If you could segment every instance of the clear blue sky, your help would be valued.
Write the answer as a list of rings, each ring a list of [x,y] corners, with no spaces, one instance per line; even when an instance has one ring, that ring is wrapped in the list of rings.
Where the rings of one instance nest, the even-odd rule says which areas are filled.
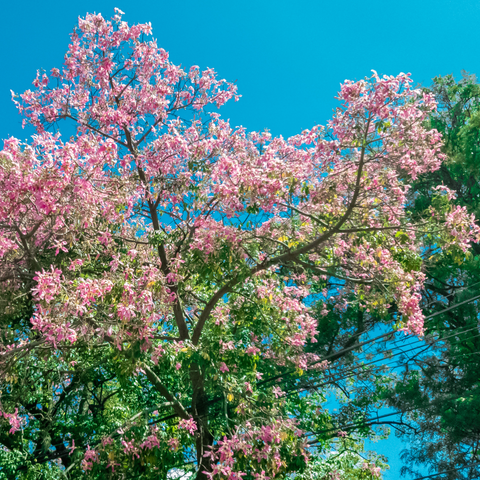
[[[226,114],[235,125],[242,125],[251,130],[269,128],[273,133],[289,136],[330,118],[339,84],[346,79],[361,79],[373,69],[384,75],[411,71],[414,81],[428,84],[431,78],[439,74],[453,73],[459,77],[462,69],[480,73],[479,39],[480,1],[462,0],[345,1],[298,0],[294,1],[270,0],[217,1],[169,0],[73,0],[44,2],[28,0],[3,2],[1,36],[3,73],[0,80],[1,134],[26,136],[20,129],[20,121],[10,100],[10,89],[20,93],[30,87],[37,68],[49,70],[62,62],[70,32],[78,17],[88,11],[110,16],[116,6],[124,11],[128,22],[152,22],[154,35],[161,46],[170,52],[172,60],[185,66],[193,64],[215,68],[221,77],[237,82],[242,98],[240,102],[226,108]]]
[[[16,0],[2,4],[2,24],[0,29],[2,69],[0,80],[0,130],[2,138],[13,135],[25,139],[30,132],[22,131],[20,119],[10,99],[10,88],[19,94],[31,86],[37,68],[48,70],[62,63],[70,33],[79,15],[83,16],[87,12],[97,12],[110,17],[115,6],[126,12],[125,19],[130,22],[151,22],[154,35],[161,46],[170,52],[172,61],[188,67],[193,64],[216,69],[221,77],[237,82],[242,99],[222,110],[234,125],[242,125],[249,130],[270,129],[273,134],[289,136],[319,123],[325,125],[336,105],[335,97],[340,83],[347,79],[361,79],[375,69],[378,73],[391,75],[409,71],[414,81],[428,86],[433,76],[451,73],[460,78],[461,69],[480,74],[479,37],[480,1],[464,0],[342,1],[300,0],[294,1],[270,0],[216,1],[170,0],[84,0],[48,1]],[[396,459],[402,447],[397,440],[390,440],[377,447],[392,458],[392,471],[385,476],[389,480],[397,479],[400,465]]]

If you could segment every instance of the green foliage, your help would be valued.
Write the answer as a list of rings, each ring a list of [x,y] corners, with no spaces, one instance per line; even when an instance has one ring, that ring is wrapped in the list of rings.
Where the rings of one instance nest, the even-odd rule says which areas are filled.
[[[478,334],[479,303],[467,301],[479,295],[479,274],[480,246],[472,244],[472,252],[465,253],[458,247],[441,252],[433,239],[430,247],[424,254],[424,263],[427,279],[424,300],[426,314],[437,314],[426,322],[426,333],[438,340],[382,393],[388,403],[405,414],[404,418],[409,419],[409,427],[399,431],[400,435],[410,442],[402,457],[405,463],[402,473],[420,476],[417,466],[427,466],[431,472],[446,472],[442,477],[450,480],[479,478],[480,472],[478,465],[478,447],[480,440],[480,378],[478,374],[480,367],[480,338]],[[457,82],[452,75],[435,78],[431,87],[424,90],[433,94],[439,103],[438,111],[429,120],[430,126],[442,133],[447,160],[440,169],[417,180],[411,187],[412,218],[419,218],[432,206],[438,212],[448,213],[452,207],[445,195],[438,195],[432,188],[440,183],[456,192],[456,203],[465,207],[479,219],[480,212],[480,87],[475,76],[464,73],[462,79]],[[467,302],[444,313],[440,311],[463,302]]]

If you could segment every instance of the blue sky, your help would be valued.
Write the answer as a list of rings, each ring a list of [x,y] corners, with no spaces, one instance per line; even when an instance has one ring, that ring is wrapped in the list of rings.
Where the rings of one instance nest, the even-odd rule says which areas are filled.
[[[124,10],[128,22],[152,22],[154,36],[160,45],[170,52],[171,60],[188,68],[192,64],[214,68],[222,78],[237,82],[242,100],[222,109],[233,125],[242,125],[249,130],[270,129],[274,135],[290,136],[316,124],[326,124],[337,104],[335,97],[340,83],[347,79],[359,79],[369,75],[373,68],[380,74],[396,75],[400,72],[410,72],[415,83],[427,85],[434,76],[452,73],[459,78],[462,70],[480,74],[479,38],[480,1],[462,0],[411,1],[394,2],[382,0],[359,1],[279,0],[207,1],[139,0],[81,0],[39,2],[28,0],[2,4],[2,26],[0,30],[3,70],[0,79],[0,130],[2,139],[12,135],[24,139],[32,132],[21,130],[21,121],[10,99],[10,88],[19,94],[31,86],[36,70],[42,68],[48,71],[53,67],[61,65],[71,31],[79,15],[83,16],[87,11],[112,16],[114,6]],[[391,480],[397,479],[400,465],[397,459],[402,446],[396,438],[375,446],[391,458],[392,470],[384,478]]]
[[[221,77],[237,83],[242,97],[241,101],[225,108],[223,113],[236,125],[242,125],[251,130],[270,129],[273,134],[291,135],[319,123],[324,124],[331,116],[340,82],[346,79],[359,79],[370,74],[372,68],[385,75],[411,71],[413,81],[428,84],[434,75],[452,73],[459,77],[462,69],[480,73],[480,58],[477,53],[479,38],[480,1],[461,0],[413,1],[391,2],[383,0],[323,2],[319,0],[246,0],[240,1],[144,0],[135,2],[123,0],[79,0],[42,2],[24,0],[3,3],[1,36],[3,73],[0,79],[1,132],[3,137],[10,135],[25,137],[27,133],[21,131],[20,120],[10,100],[10,89],[20,93],[30,87],[37,68],[50,69],[61,64],[71,30],[79,15],[94,11],[110,17],[115,6],[125,11],[128,22],[152,22],[154,35],[161,46],[169,51],[173,61],[187,67],[193,64],[216,69]]]

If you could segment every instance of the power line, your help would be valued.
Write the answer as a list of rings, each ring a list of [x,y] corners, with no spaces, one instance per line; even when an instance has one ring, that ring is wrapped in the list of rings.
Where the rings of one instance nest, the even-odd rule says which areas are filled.
[[[328,433],[337,430],[349,429],[350,428],[368,424],[381,418],[385,418],[391,416],[398,415],[402,415],[418,410],[417,406],[403,411],[399,411],[393,412],[379,416],[369,417],[355,423],[341,425],[328,429],[317,431],[310,434],[307,436],[317,435],[323,433]],[[452,401],[472,396],[477,392],[466,394],[467,392],[461,395],[450,395],[446,397],[438,398],[434,400],[429,403],[430,406],[440,403]]]
[[[424,343],[419,339],[405,346],[411,346],[412,344],[419,343],[420,345],[414,347],[407,350],[403,350],[392,355],[389,359],[400,355],[404,355],[410,351],[423,347],[428,348],[432,347],[435,344],[446,340],[452,337],[466,333],[473,330],[478,330],[478,327],[473,327],[466,330],[466,326],[462,331],[458,331],[448,336],[439,338],[428,344]],[[368,365],[376,363],[385,360],[382,358],[366,363],[356,366],[354,366],[347,370],[342,372],[342,376],[343,375],[359,368],[362,368]],[[466,340],[465,338],[464,341],[474,338],[479,335],[477,334],[469,336]],[[346,378],[349,376],[347,374]]]
[[[317,388],[328,385],[335,384],[340,381],[353,376],[347,374],[357,369],[362,368],[368,365],[376,363],[384,359],[378,359],[369,363],[360,365],[356,367],[353,367],[349,370],[341,377],[324,382],[319,385],[308,386],[306,389]],[[438,343],[439,341],[443,341],[454,336],[476,329],[475,327],[465,330],[457,331],[447,337],[443,337],[428,345],[423,344],[412,348],[406,351],[399,352],[392,356],[403,355],[410,351],[415,350],[424,346],[427,348],[431,347],[434,343]],[[170,415],[157,419],[153,422],[149,423],[152,424],[159,423],[176,417],[176,414],[170,414]],[[211,404],[216,403],[222,399],[213,399],[206,403]],[[66,443],[62,442],[51,446],[55,447],[64,445]],[[466,340],[477,337],[479,334],[468,337]],[[418,339],[414,343],[419,343],[422,341]],[[94,445],[100,443],[100,440],[92,444]],[[56,459],[66,455],[55,456]],[[392,332],[388,332],[388,336],[392,334]],[[379,338],[379,337],[375,337],[374,341]],[[294,389],[291,391],[296,391],[299,389]],[[380,337],[384,337],[386,335],[381,335]],[[258,382],[261,384],[265,382]],[[373,367],[369,370],[372,371]],[[299,387],[303,389],[303,386]],[[339,352],[336,352],[337,355]]]
[[[480,295],[477,295],[477,296],[466,300],[447,308],[441,311],[435,313],[426,318],[430,319],[441,314],[451,310],[460,306],[464,304],[469,303],[475,300],[480,298]]]
[[[443,294],[436,292],[440,295],[445,298],[446,298],[458,295],[460,292],[471,289],[475,286],[480,284],[480,280],[472,284],[465,286],[458,287],[453,285],[449,285],[448,288],[450,288],[454,289],[458,288],[459,289],[451,293],[447,294]],[[432,301],[422,308],[426,308],[432,305],[439,303],[438,301]],[[427,288],[433,286],[433,284],[428,284],[426,283],[425,285]]]
[[[355,375],[345,375],[339,379],[335,379],[324,382],[322,384],[318,385],[309,386],[305,389],[319,388],[323,386],[336,384],[337,382],[346,378],[350,378]],[[161,418],[149,423],[151,425],[178,417],[175,413]],[[444,340],[453,336],[473,330],[474,328],[469,329],[461,331],[462,332],[457,332],[447,337],[438,340]],[[66,457],[65,456],[69,455],[69,452],[64,452],[63,454],[57,455],[53,458],[47,459],[49,460]],[[400,352],[396,355],[400,354],[404,354],[408,352],[425,346],[425,345],[421,345],[412,348],[404,352]],[[212,399],[206,404],[213,404],[218,402],[218,399]],[[480,336],[480,333],[469,336],[466,340]],[[332,431],[348,427],[346,426],[339,426],[330,430]],[[100,443],[101,439],[93,443],[90,445],[94,446]],[[57,446],[64,445],[63,441],[62,443],[56,444],[51,446]],[[369,364],[374,363],[379,361],[383,359],[379,359]],[[353,368],[360,368],[366,365],[362,365]],[[428,348],[432,346],[432,344],[426,346]],[[115,434],[112,436],[116,437],[119,435]],[[291,391],[296,391],[299,389],[294,389]],[[389,414],[386,416],[390,416],[394,414]],[[201,416],[203,419],[206,415]],[[394,368],[402,366],[400,365]],[[372,368],[369,370],[373,370],[373,366]],[[316,433],[322,433],[321,431]],[[149,409],[150,411],[153,407]]]
[[[322,359],[315,362],[309,366],[312,366],[328,359],[361,347],[362,346],[375,342],[381,339],[393,336],[397,332],[388,332],[350,347],[345,348],[327,356]],[[478,295],[435,313],[429,316],[425,317],[425,320],[432,318],[440,314],[453,309],[459,306],[470,302],[480,298],[480,295]],[[279,378],[289,375],[295,371],[291,371],[269,378],[257,383],[258,386],[262,385]],[[445,340],[451,337],[476,329],[478,327],[475,327],[468,330],[458,331],[447,337],[438,338],[434,343]],[[167,416],[150,423],[151,424],[157,423],[177,417],[176,413]],[[338,379],[310,388],[319,388],[322,386],[335,383],[344,378],[348,378],[348,376]],[[221,398],[211,399],[207,404],[214,404],[221,400]],[[63,454],[64,455],[58,455],[53,458],[46,459],[46,461],[57,459],[67,455]],[[64,442],[51,446],[65,446],[65,442]],[[352,367],[351,371],[357,368],[365,367],[362,365],[357,367]],[[406,352],[400,352],[394,355],[406,354]],[[383,359],[380,359],[370,363],[378,362]],[[94,445],[101,443],[98,440]],[[420,348],[421,347],[416,347],[413,349]],[[362,335],[365,332],[361,332]],[[393,343],[396,343],[398,340]]]
[[[428,478],[432,478],[439,475],[446,474],[452,471],[452,470],[456,470],[460,469],[469,468],[480,464],[480,462],[475,462],[475,463],[458,467],[452,467],[451,469],[440,472],[425,476],[415,478],[414,480],[423,480]]]
[[[387,337],[392,336],[398,331],[391,331],[378,336],[360,343],[345,348],[324,357],[320,360],[317,360],[308,366],[311,367],[332,358],[344,353],[347,353],[353,350],[381,339]],[[458,307],[459,306],[470,302],[480,298],[480,295],[479,295],[459,303],[428,316],[423,320],[428,320],[440,314]],[[296,372],[295,370],[291,370],[281,374],[271,377],[260,382],[261,384],[266,383]],[[365,332],[360,332],[360,335],[364,333]]]
[[[319,388],[323,386],[343,380],[347,378],[351,378],[355,375],[348,374],[352,372],[363,367],[377,363],[385,359],[380,358],[367,363],[352,367],[345,372],[341,372],[344,374],[340,378],[336,378],[335,380],[323,382],[322,384],[313,386],[310,388]],[[447,337],[442,338],[437,340],[431,344],[422,344],[414,347],[408,350],[399,352],[391,356],[389,359],[399,355],[404,355],[409,352],[413,350],[419,349],[424,347],[427,349],[434,345],[434,344],[452,337],[458,335],[458,332]],[[466,341],[480,336],[480,333],[470,336],[462,341]],[[476,327],[469,329],[460,333],[465,333],[469,331],[478,329]],[[368,373],[369,371],[373,371],[373,367],[366,372],[360,372],[363,373]],[[382,366],[389,366],[387,365],[397,362],[395,361]],[[402,366],[401,364],[397,367],[393,367],[396,368]],[[292,391],[297,389],[293,388]]]

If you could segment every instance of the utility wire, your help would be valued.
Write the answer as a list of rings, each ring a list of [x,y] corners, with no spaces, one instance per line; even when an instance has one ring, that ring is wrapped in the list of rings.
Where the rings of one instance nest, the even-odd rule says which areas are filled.
[[[358,369],[362,369],[369,365],[375,364],[385,359],[382,358],[366,363],[352,367],[343,372],[341,377],[330,380],[323,383],[319,385],[314,385],[309,388],[317,388],[349,378],[351,378],[355,375],[349,375]],[[389,360],[396,356],[403,355],[411,351],[423,348],[427,349],[431,348],[434,344],[452,337],[458,335],[458,332],[449,336],[441,338],[430,344],[421,344],[404,351],[398,352],[389,357]],[[462,341],[466,341],[480,336],[480,332],[467,338]],[[397,360],[387,363],[381,366],[388,366],[397,362]],[[477,330],[477,327],[475,327],[464,331],[460,333],[465,333],[472,330]],[[365,371],[359,373],[367,373],[374,370],[373,366],[372,368]],[[294,387],[290,390],[299,390]],[[396,368],[403,366],[401,364],[397,367],[393,367]],[[302,386],[298,387],[302,389]]]
[[[475,463],[458,467],[452,467],[451,469],[436,473],[425,476],[415,478],[414,480],[422,480],[435,477],[439,475],[446,474],[452,471],[452,470],[456,470],[460,469],[469,468],[480,464],[480,462],[475,462]]]
[[[348,373],[360,368],[363,368],[368,365],[376,363],[382,360],[382,357],[369,363],[360,365],[352,368],[346,372],[347,374],[341,377],[324,382],[318,385],[307,386],[305,390],[321,388],[323,386],[334,384],[338,383],[338,382],[347,378],[350,378],[354,375],[347,375]],[[416,347],[414,347],[406,351],[398,352],[392,356],[403,355],[411,351],[425,346],[428,348],[439,341],[443,341],[447,339],[476,329],[475,327],[465,330],[457,331],[450,335],[436,340],[436,341],[429,345],[422,344]],[[170,415],[157,419],[153,422],[149,423],[152,424],[159,423],[176,417],[176,414],[170,414]],[[207,404],[212,404],[222,400],[221,398],[219,399],[213,399]],[[51,446],[55,447],[65,445],[65,441]],[[465,341],[477,336],[479,334],[468,337]],[[371,340],[375,340],[385,336],[384,334]],[[413,343],[418,343],[422,342],[419,338]],[[393,332],[387,332],[389,336]],[[290,391],[296,391],[299,389],[293,389]],[[94,445],[101,442],[99,441],[94,443]],[[260,385],[265,382],[259,382]],[[54,457],[59,459],[59,456]],[[336,352],[337,355],[340,352]],[[304,388],[302,385],[300,388]]]
[[[428,343],[424,343],[422,340],[418,339],[404,346],[407,347],[417,344],[420,344],[408,350],[403,350],[392,355],[388,358],[390,359],[397,356],[405,354],[412,350],[425,347],[425,348],[429,348],[438,343],[446,340],[452,337],[466,333],[473,330],[478,330],[478,327],[473,327],[468,329],[465,327],[462,331],[457,330],[452,334],[445,337],[439,338]],[[380,358],[367,363],[356,366],[354,366],[346,370],[342,371],[342,375],[358,368],[362,368],[368,365],[376,363],[386,359]],[[469,337],[461,341],[466,341],[470,339],[474,338],[479,335],[477,334],[469,336]],[[332,370],[330,367],[325,370]],[[342,366],[334,367],[335,368],[339,368]]]
[[[330,385],[335,385],[337,382],[346,378],[351,378],[355,375],[346,375],[339,379],[335,379],[328,381],[321,383],[323,384],[304,387],[306,391],[314,388],[317,389],[323,386]],[[176,414],[172,414],[155,420],[147,425],[153,425],[157,423],[178,417]],[[49,459],[49,460],[66,457],[71,453],[69,452],[65,452],[62,454],[58,455],[53,458]],[[415,350],[426,345],[421,345],[416,347],[412,348],[406,352],[401,352],[403,355],[409,351]],[[347,428],[347,426],[339,426],[328,431],[338,430],[343,428]],[[480,333],[469,336],[466,340],[480,336]],[[101,442],[100,440],[96,441],[90,445],[95,446]],[[218,400],[214,399],[207,403],[211,404],[216,403]],[[65,446],[64,442],[58,444],[52,445],[54,447],[63,445]],[[399,412],[386,415],[389,416],[400,413],[407,413],[405,412]],[[473,329],[470,329],[460,333],[462,334]],[[114,437],[120,436],[115,433],[113,436]],[[398,365],[395,369],[404,365]],[[200,417],[202,418],[206,417],[206,414]],[[291,391],[296,391],[299,389],[294,389]],[[136,415],[140,416],[143,412],[139,414]],[[379,361],[383,359],[379,359],[375,361]],[[355,368],[363,367],[363,365]],[[456,333],[450,336],[457,335]],[[432,345],[427,345],[428,348]],[[151,408],[147,410],[154,410]],[[316,432],[319,433],[325,433],[323,432]],[[292,395],[290,393],[286,395]],[[376,417],[372,419],[378,419]],[[373,370],[373,367],[370,369]]]
[[[355,345],[342,349],[325,357],[320,360],[313,362],[310,366],[315,365],[331,358],[358,348],[365,345],[370,344],[384,338],[393,336],[396,332],[387,332],[383,334]],[[480,298],[480,294],[459,303],[428,316],[424,318],[426,320],[430,319],[440,314],[458,307],[459,306],[470,302]],[[265,384],[276,379],[281,378],[294,372],[294,369],[293,371],[274,376],[257,383],[258,386]],[[158,419],[150,424],[157,423],[171,419],[176,417],[176,414],[172,414],[159,419]],[[445,339],[467,332],[465,331],[458,331],[451,335],[437,340],[438,341],[447,340]],[[217,398],[206,403],[212,404],[222,400],[221,398]],[[59,455],[49,459],[47,461],[66,456],[65,455]],[[60,443],[55,446],[65,445],[65,441]],[[468,330],[467,331],[475,329],[475,327]],[[94,444],[100,443],[100,440]],[[335,382],[338,382],[338,378]],[[315,387],[319,389],[319,386]],[[331,384],[332,382],[327,382]]]
[[[331,358],[338,356],[340,354],[347,353],[353,350],[381,339],[394,335],[397,331],[391,331],[357,344],[351,346],[326,356],[319,360],[313,362],[308,366],[311,367]],[[425,320],[428,320],[440,314],[458,307],[459,306],[470,302],[480,298],[480,295],[478,295],[469,299],[442,310],[426,317],[425,316]],[[266,383],[283,377],[288,374],[295,373],[295,370],[291,370],[280,374],[276,375],[260,382],[260,384]],[[364,332],[359,333],[363,334]]]

